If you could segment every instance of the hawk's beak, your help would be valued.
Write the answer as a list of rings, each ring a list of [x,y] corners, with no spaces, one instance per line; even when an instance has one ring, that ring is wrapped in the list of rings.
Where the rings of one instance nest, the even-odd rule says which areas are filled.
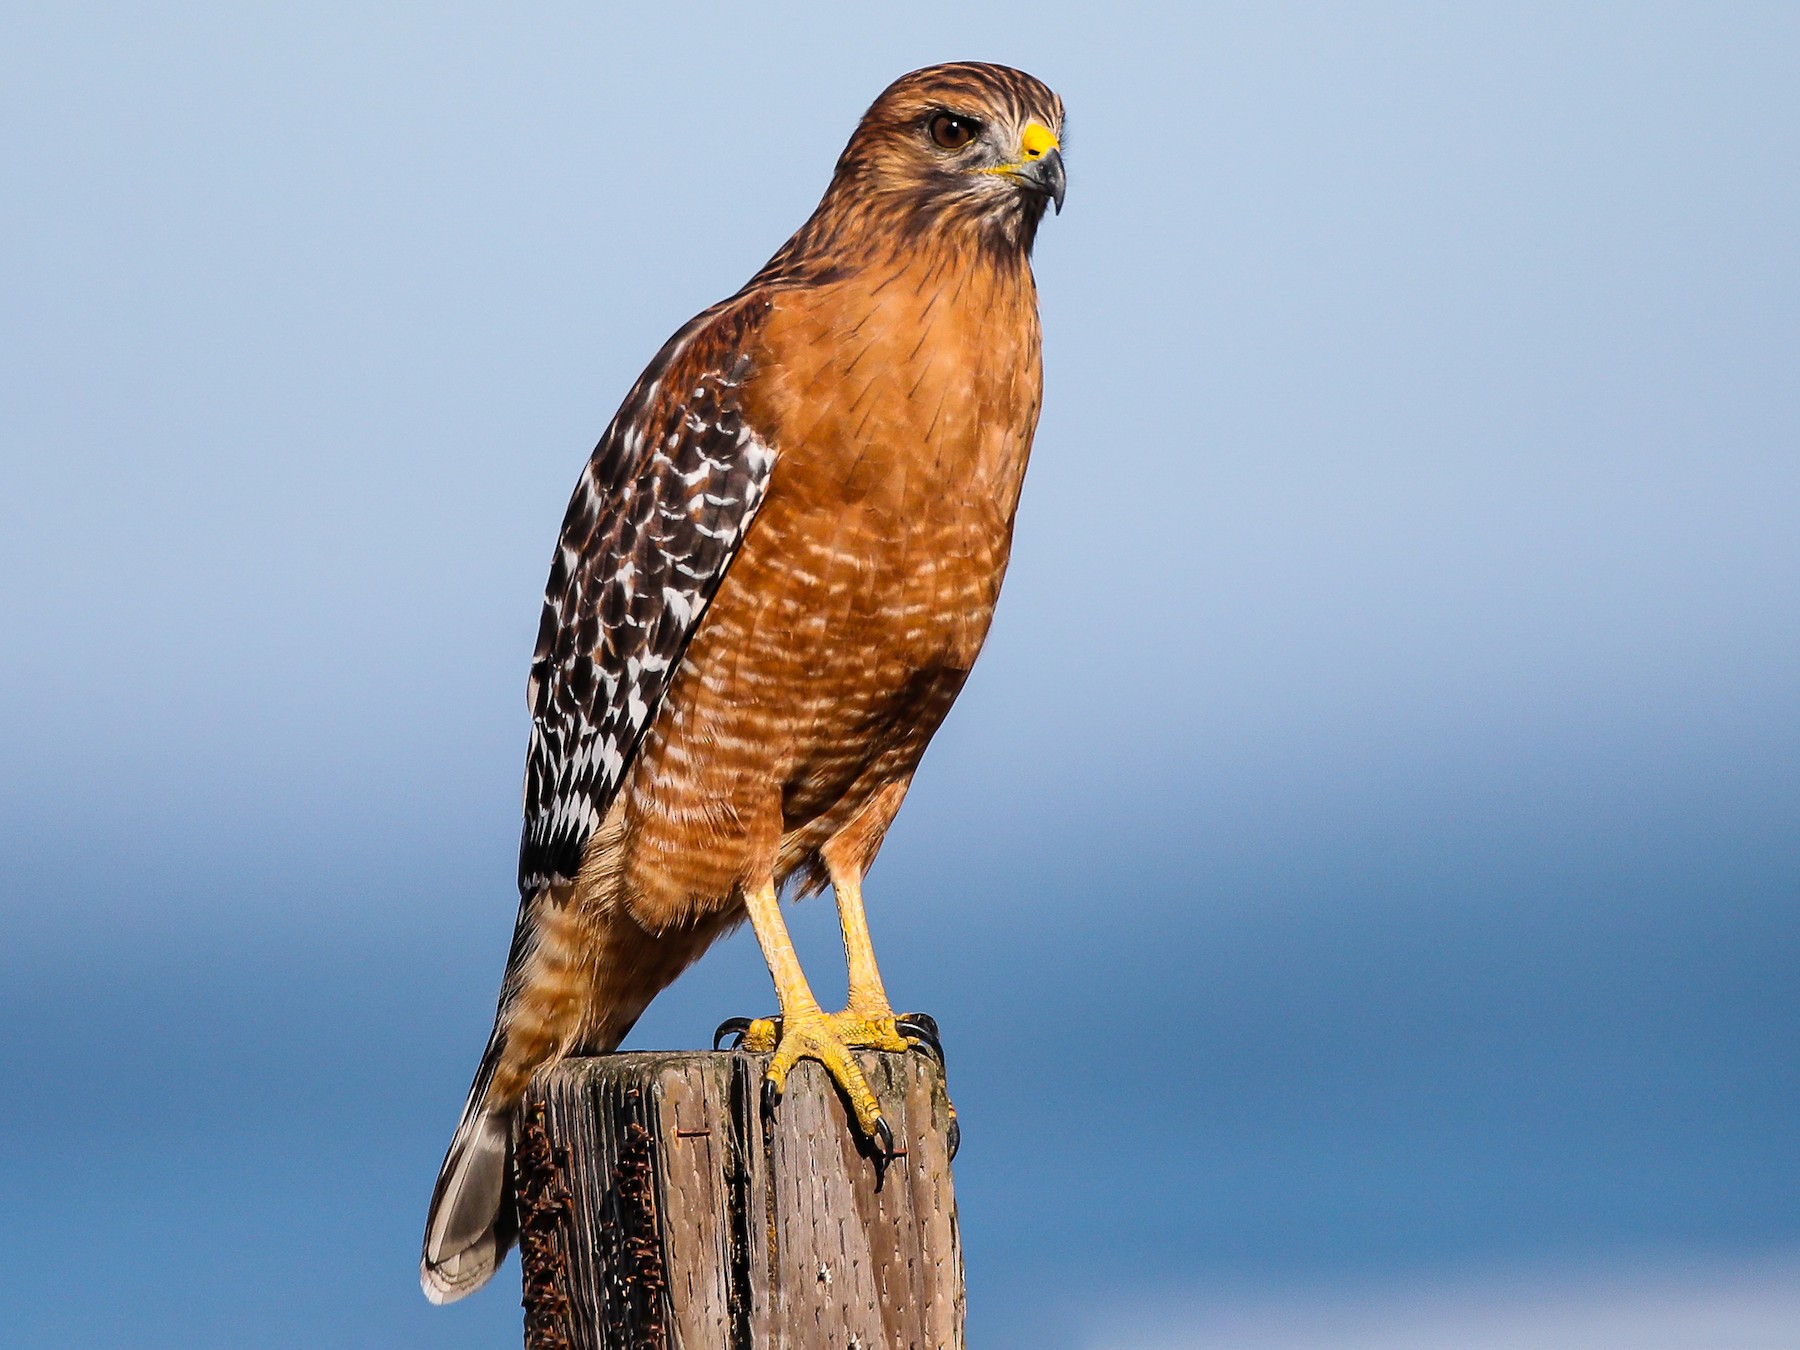
[[[1025,129],[1021,138],[1020,161],[1015,170],[1017,177],[1030,187],[1048,196],[1054,204],[1056,212],[1060,214],[1066,190],[1066,176],[1057,136],[1040,123],[1032,122]]]

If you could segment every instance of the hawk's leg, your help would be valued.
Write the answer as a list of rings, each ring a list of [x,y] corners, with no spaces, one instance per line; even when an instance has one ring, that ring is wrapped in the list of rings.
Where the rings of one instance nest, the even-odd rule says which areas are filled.
[[[922,1012],[896,1015],[888,998],[876,963],[861,894],[859,874],[832,866],[831,872],[848,968],[848,999],[843,1011],[823,1015],[805,982],[778,911],[771,905],[770,912],[806,1000],[807,1018],[822,1017],[830,1026],[834,1040],[847,1049],[865,1048],[896,1052],[918,1049],[934,1057],[943,1071],[944,1057],[936,1021]],[[778,1064],[787,1041],[788,997],[782,993],[782,976],[775,974],[783,1011],[777,1018],[732,1019],[720,1027],[714,1043],[734,1033],[741,1048],[761,1053],[776,1052]],[[753,904],[750,914],[773,974],[776,970],[776,957]],[[880,1132],[884,1143],[890,1143],[877,1106],[873,1124],[858,1116],[866,1138]],[[949,1151],[953,1157],[959,1144],[960,1131],[953,1104],[950,1108]],[[769,1073],[778,1094],[785,1082],[786,1067],[777,1081],[774,1064]],[[833,1070],[833,1075],[855,1103],[856,1091]],[[793,1056],[819,1058],[831,1068],[829,1060],[802,1052]],[[858,1070],[855,1082],[863,1082]]]
[[[851,1045],[898,1052],[911,1048],[911,1043],[901,1034],[877,966],[861,894],[860,876],[831,867],[831,881],[838,911],[848,970],[848,996],[845,1010],[835,1015],[841,1030]]]
[[[788,1074],[801,1059],[813,1059],[821,1063],[847,1098],[862,1135],[890,1155],[894,1149],[893,1133],[880,1112],[880,1106],[852,1053],[853,1045],[839,1029],[839,1018],[824,1012],[813,995],[782,917],[776,888],[771,881],[746,895],[746,907],[774,982],[781,1011],[779,1019],[759,1019],[743,1029],[742,1047],[774,1054],[765,1076],[765,1104],[771,1108],[785,1089]]]
[[[836,1016],[850,1044],[893,1051],[918,1048],[936,1059],[942,1075],[946,1066],[936,1020],[923,1012],[895,1016],[877,968],[861,892],[860,873],[835,865],[829,853],[827,859],[840,920],[849,976],[846,1010]],[[948,1153],[953,1159],[960,1144],[960,1129],[953,1104],[949,1104]]]

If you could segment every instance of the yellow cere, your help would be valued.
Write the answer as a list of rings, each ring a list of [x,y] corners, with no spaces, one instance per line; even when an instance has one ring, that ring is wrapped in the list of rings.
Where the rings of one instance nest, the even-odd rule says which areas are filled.
[[[1030,161],[1041,159],[1049,150],[1059,149],[1059,142],[1054,133],[1040,123],[1031,122],[1024,129],[1021,139],[1021,154],[1023,159]]]

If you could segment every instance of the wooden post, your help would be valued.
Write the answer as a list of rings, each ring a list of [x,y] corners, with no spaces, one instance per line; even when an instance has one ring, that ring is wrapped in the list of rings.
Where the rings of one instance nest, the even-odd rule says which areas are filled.
[[[516,1161],[527,1350],[902,1350],[962,1350],[963,1271],[946,1142],[950,1111],[937,1064],[922,1054],[862,1053],[861,1063],[895,1133],[899,1154],[884,1166],[858,1141],[837,1091],[819,1065],[803,1061],[791,1076],[775,1122],[763,1121],[758,1103],[767,1056],[731,1052],[621,1054],[566,1061],[534,1082],[523,1115]]]

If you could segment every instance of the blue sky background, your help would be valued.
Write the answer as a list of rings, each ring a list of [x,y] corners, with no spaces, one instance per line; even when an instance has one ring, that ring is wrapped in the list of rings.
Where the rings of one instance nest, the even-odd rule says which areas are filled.
[[[1800,12],[1780,4],[1255,5],[859,10],[720,6],[616,19],[589,7],[14,6],[0,21],[0,577],[0,1265],[0,1322],[19,1345],[482,1346],[517,1338],[516,1275],[450,1311],[426,1306],[413,1273],[425,1199],[486,1029],[512,915],[525,671],[554,531],[583,457],[642,363],[680,321],[741,283],[808,213],[860,109],[898,72],[939,59],[1003,59],[1052,82],[1070,106],[1068,210],[1040,236],[1048,395],[1005,600],[984,662],[935,745],[869,888],[889,988],[944,1021],[966,1142],[957,1166],[974,1334],[989,1346],[1274,1345],[1268,1326],[1194,1330],[1224,1299],[1411,1298],[1410,1290],[1740,1272],[1800,1290],[1800,699]],[[658,1001],[633,1043],[697,1047],[719,1018],[771,1004],[755,944],[740,934]],[[793,915],[816,985],[842,988],[829,905]],[[1725,1295],[1694,1346],[1762,1342]],[[1600,1315],[1586,1344],[1643,1345]]]

